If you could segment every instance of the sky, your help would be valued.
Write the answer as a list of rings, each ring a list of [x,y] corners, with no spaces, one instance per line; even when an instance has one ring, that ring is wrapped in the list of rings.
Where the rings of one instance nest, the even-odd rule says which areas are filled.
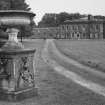
[[[26,1],[29,5],[31,9],[31,11],[35,13],[36,14],[35,21],[37,23],[41,20],[43,15],[46,13],[58,13],[63,12],[74,13],[78,13],[76,12],[83,14],[101,15],[104,15],[105,17],[105,0],[26,0]]]

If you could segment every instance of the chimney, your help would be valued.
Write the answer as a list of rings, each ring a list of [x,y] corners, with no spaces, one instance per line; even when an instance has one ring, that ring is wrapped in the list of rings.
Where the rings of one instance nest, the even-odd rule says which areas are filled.
[[[88,15],[88,20],[94,20],[94,16],[90,15]]]

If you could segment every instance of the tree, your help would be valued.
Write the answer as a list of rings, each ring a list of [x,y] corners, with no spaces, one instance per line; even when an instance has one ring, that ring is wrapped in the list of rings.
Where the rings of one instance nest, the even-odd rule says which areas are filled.
[[[31,8],[29,6],[25,1],[26,0],[0,0],[0,10],[21,10],[30,11]],[[31,35],[32,28],[33,24],[34,26],[35,24],[33,20],[30,21],[32,21],[30,25],[29,26],[25,26],[23,29],[21,26],[20,32],[21,30],[20,34],[21,32],[23,37],[24,36],[27,35],[25,36]],[[4,38],[7,36],[3,34],[3,31],[1,36],[0,34],[0,38],[2,36],[6,36]],[[24,33],[24,34],[23,35],[23,33]]]
[[[30,10],[29,5],[24,1],[26,0],[9,0],[10,5],[10,9],[15,10],[24,10],[29,11]]]
[[[58,22],[58,24],[62,24],[65,20],[71,20],[72,18],[68,15],[70,14],[66,12],[63,12],[59,13],[57,20]]]
[[[39,27],[53,27],[58,26],[64,22],[64,21],[69,20],[78,19],[82,17],[85,17],[87,15],[82,15],[78,13],[72,13],[62,12],[58,14],[54,13],[53,14],[51,13],[48,14],[48,13],[45,14],[42,19],[38,24]]]
[[[56,26],[56,15],[58,14],[52,13],[46,13],[43,17],[41,21],[38,23],[38,27],[52,27]]]
[[[29,5],[24,1],[26,0],[0,0],[0,10],[24,10],[29,11],[30,10]]]

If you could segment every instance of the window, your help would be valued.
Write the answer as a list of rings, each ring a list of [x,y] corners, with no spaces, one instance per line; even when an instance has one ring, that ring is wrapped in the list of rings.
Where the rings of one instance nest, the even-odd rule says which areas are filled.
[[[74,38],[74,33],[72,33],[72,38]]]
[[[84,23],[82,26],[82,30],[85,31],[85,27],[86,28]]]
[[[62,30],[64,30],[64,26],[62,26]]]
[[[85,33],[83,33],[83,38],[85,38]]]
[[[75,25],[74,26],[74,30],[77,30],[77,27],[79,26]]]
[[[96,30],[100,29],[99,28],[98,24],[96,24]]]
[[[77,34],[77,38],[78,37],[81,35]]]
[[[69,28],[67,24],[67,26],[67,31]]]
[[[69,29],[72,30],[71,25],[69,25]]]
[[[72,26],[73,31],[74,30],[74,26]]]

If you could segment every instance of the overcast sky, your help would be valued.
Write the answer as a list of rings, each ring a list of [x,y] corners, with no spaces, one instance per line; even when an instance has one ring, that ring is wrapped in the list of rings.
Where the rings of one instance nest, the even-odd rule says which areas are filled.
[[[87,14],[100,15],[105,15],[105,0],[26,0],[26,1],[30,6],[33,12],[36,13],[35,21],[37,22],[41,20],[42,16],[46,13],[57,13],[64,12],[73,13],[78,12],[83,14]]]

